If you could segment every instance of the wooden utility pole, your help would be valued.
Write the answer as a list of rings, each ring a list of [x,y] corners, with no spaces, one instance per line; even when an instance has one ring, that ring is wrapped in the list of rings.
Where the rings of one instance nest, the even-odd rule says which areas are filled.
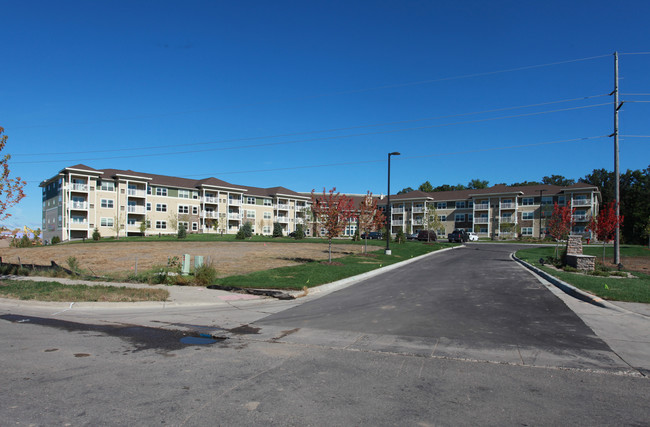
[[[619,110],[622,106],[622,102],[619,106],[619,91],[618,82],[619,78],[618,69],[618,52],[614,52],[615,74],[614,103],[614,133],[612,134],[614,138],[614,159],[615,189],[616,218],[620,218],[620,181],[619,158],[619,123],[618,114]],[[620,226],[617,222],[614,244],[614,262],[616,265],[620,264]]]

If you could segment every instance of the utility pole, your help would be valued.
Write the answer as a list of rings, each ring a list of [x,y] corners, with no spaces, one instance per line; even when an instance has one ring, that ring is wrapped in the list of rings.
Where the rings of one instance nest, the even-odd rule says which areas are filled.
[[[614,91],[609,95],[614,94],[614,133],[609,135],[614,137],[614,159],[615,189],[616,219],[620,218],[620,181],[619,158],[619,124],[618,113],[623,104],[624,103],[619,103],[619,88],[618,83],[619,79],[618,66],[618,52],[614,52],[615,76],[615,86]],[[614,264],[620,264],[620,225],[617,223],[614,244]]]

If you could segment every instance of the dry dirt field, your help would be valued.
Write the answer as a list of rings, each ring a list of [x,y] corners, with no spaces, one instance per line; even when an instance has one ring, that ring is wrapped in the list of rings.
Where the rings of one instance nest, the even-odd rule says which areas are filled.
[[[52,260],[66,268],[68,257],[76,257],[82,269],[89,270],[98,275],[105,273],[125,273],[133,270],[137,259],[138,270],[143,271],[153,267],[167,265],[168,258],[185,254],[204,256],[205,261],[209,256],[221,277],[242,274],[260,270],[299,264],[296,259],[309,259],[320,260],[327,259],[327,245],[312,243],[289,244],[275,243],[223,242],[116,242],[113,243],[69,244],[28,248],[18,248],[0,247],[0,255],[5,263],[18,263],[18,257],[23,264],[49,265]],[[349,254],[362,252],[362,246],[332,244],[332,257],[339,257]]]

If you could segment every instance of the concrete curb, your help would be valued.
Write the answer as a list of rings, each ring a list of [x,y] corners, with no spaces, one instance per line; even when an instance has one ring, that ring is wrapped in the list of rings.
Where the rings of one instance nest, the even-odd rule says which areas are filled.
[[[425,254],[383,267],[361,274],[318,286],[313,288],[308,288],[308,296],[326,292],[332,292],[338,290],[343,289],[356,283],[376,276],[411,263],[417,261],[426,257],[452,250],[465,247],[465,245],[464,245],[443,249]],[[302,294],[302,291],[293,291],[291,295],[298,295]]]
[[[581,290],[557,278],[534,266],[516,257],[514,253],[511,253],[511,258],[533,272],[537,275],[543,278],[567,294],[583,301],[593,304],[602,308],[612,309],[616,311],[631,313],[633,313],[606,301],[599,297]]]

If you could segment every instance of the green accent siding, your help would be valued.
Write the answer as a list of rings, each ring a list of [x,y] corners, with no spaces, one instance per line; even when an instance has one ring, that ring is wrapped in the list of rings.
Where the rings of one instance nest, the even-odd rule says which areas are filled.
[[[256,205],[259,206],[263,206],[264,202],[264,199],[257,197],[256,200]]]
[[[168,196],[171,197],[178,197],[178,189],[172,188],[168,188]]]

